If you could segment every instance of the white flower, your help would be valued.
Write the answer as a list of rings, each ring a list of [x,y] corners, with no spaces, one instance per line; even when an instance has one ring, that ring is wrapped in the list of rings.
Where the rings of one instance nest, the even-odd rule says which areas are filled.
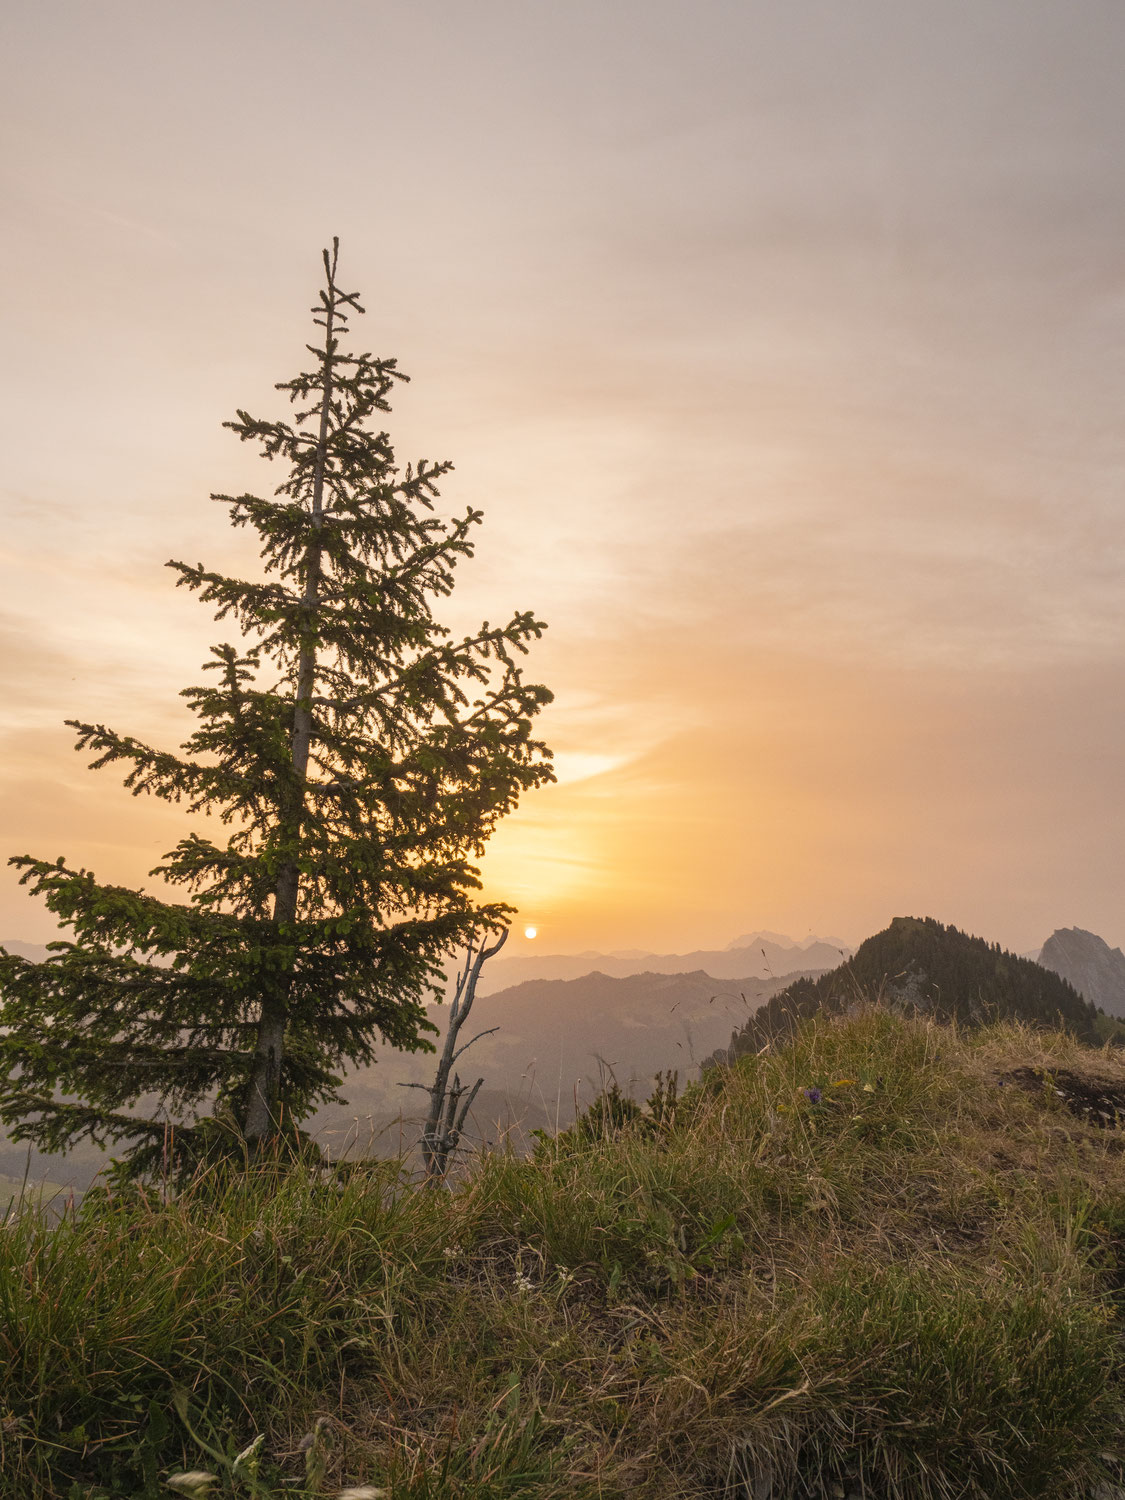
[[[521,1271],[516,1274],[514,1282],[515,1287],[521,1293],[531,1293],[534,1289],[534,1283],[530,1277]]]

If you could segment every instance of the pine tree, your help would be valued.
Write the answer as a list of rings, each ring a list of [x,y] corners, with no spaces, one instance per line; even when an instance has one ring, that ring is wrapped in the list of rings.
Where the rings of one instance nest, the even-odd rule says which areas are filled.
[[[472,860],[522,792],[551,779],[548,750],[532,734],[532,719],[552,695],[523,680],[519,658],[545,627],[529,612],[458,639],[434,619],[432,601],[451,592],[456,564],[471,554],[479,510],[447,521],[433,513],[439,481],[452,465],[422,461],[401,469],[376,419],[401,375],[394,361],[345,352],[341,340],[361,305],[337,283],[338,242],[334,240],[314,317],[319,330],[312,370],[279,385],[295,408],[289,421],[261,421],[240,410],[228,427],[286,470],[273,498],[217,495],[236,525],[258,533],[263,577],[250,582],[174,561],[177,581],[238,626],[242,641],[213,649],[209,681],[182,693],[199,723],[177,756],[101,726],[69,720],[94,767],[120,766],[127,786],[217,817],[230,830],[222,843],[191,830],[151,873],[190,892],[186,905],[99,881],[65,862],[16,857],[24,881],[73,934],[38,965],[0,951],[0,1116],[16,1138],[58,1151],[86,1136],[101,1144],[125,1143],[131,1169],[144,1172],[169,1153],[190,1164],[218,1128],[195,1117],[211,1100],[253,1148],[336,1095],[342,1068],[371,1062],[379,1037],[404,1050],[429,1046],[424,1005],[441,987],[443,958],[475,933],[502,930],[509,908],[475,900],[480,881]]]

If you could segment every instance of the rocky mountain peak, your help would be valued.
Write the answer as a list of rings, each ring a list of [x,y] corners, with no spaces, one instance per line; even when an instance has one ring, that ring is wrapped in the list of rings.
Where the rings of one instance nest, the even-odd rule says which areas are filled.
[[[1111,948],[1100,936],[1077,927],[1057,929],[1044,946],[1038,960],[1041,965],[1066,979],[1083,997],[1114,1017],[1125,1018],[1125,955],[1120,948]]]

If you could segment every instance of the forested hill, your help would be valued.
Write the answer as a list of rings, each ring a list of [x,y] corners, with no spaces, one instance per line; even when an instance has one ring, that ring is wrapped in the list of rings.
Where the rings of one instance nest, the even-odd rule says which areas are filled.
[[[880,996],[897,1006],[963,1024],[979,1024],[1000,1019],[1018,1019],[1049,1027],[1063,1027],[1081,1040],[1096,1044],[1101,1040],[1096,1027],[1097,1009],[1060,976],[984,940],[929,918],[899,917],[887,929],[863,941],[850,961],[815,979],[799,979],[774,996],[732,1036],[730,1049],[717,1052],[708,1062],[720,1062],[760,1048],[771,1038],[791,1031],[796,1022],[822,1009],[842,1010],[862,999]]]

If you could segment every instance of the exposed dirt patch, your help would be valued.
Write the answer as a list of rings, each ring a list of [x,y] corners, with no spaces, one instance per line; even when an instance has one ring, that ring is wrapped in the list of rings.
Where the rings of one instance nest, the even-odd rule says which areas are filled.
[[[1089,1123],[1111,1130],[1125,1124],[1125,1081],[1079,1074],[1067,1069],[1048,1069],[1040,1067],[1021,1067],[998,1075],[998,1083],[1013,1085],[1030,1094],[1045,1094],[1058,1099],[1075,1116]]]

